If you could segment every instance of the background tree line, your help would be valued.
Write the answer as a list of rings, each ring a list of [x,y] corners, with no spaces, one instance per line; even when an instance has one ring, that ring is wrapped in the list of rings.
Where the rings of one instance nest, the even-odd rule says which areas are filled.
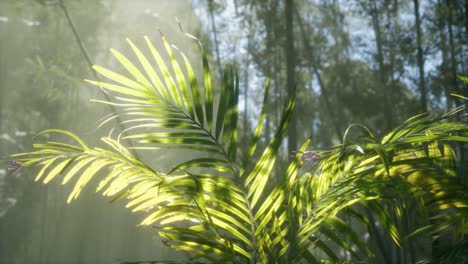
[[[465,102],[450,95],[454,93],[466,96],[468,92],[466,85],[458,76],[467,76],[467,50],[468,1],[436,0],[421,1],[377,0],[373,1],[365,0],[342,1],[338,0],[272,0],[262,1],[250,0],[218,1],[197,1],[196,12],[207,18],[204,22],[207,31],[211,31],[212,43],[216,48],[217,57],[231,57],[245,69],[241,74],[243,103],[244,137],[249,137],[250,119],[256,116],[259,97],[255,97],[263,80],[268,77],[272,88],[266,121],[265,143],[272,135],[272,129],[278,125],[281,106],[294,92],[298,96],[296,109],[289,127],[287,152],[285,146],[284,159],[309,137],[315,148],[324,148],[342,142],[344,132],[351,123],[364,123],[381,135],[413,115],[426,112],[435,116],[456,107],[463,106]],[[443,239],[432,244],[420,237],[398,248],[382,232],[382,227],[374,226],[372,242],[380,263],[414,263],[418,256],[429,253],[435,255],[444,251],[442,244],[451,243]],[[465,184],[467,167],[466,144],[458,144],[455,148],[457,153],[460,184]],[[232,35],[242,37],[232,39]]]
[[[290,150],[297,149],[297,142],[311,135],[317,146],[327,146],[340,140],[347,125],[354,122],[366,123],[384,132],[399,122],[416,113],[428,112],[435,113],[460,105],[464,102],[450,96],[451,93],[466,94],[464,83],[456,76],[466,74],[467,2],[448,0],[407,1],[389,0],[361,1],[318,0],[218,1],[196,1],[195,11],[200,14],[210,14],[205,21],[206,29],[211,31],[213,45],[223,54],[215,56],[234,58],[239,65],[247,65],[250,70],[243,73],[244,89],[243,93],[246,98],[255,98],[249,96],[249,89],[255,89],[257,83],[268,76],[274,88],[270,108],[271,114],[269,122],[274,123],[278,108],[295,88],[301,99],[296,119],[300,121],[290,129],[297,132],[290,134]],[[249,113],[249,102],[244,107]]]

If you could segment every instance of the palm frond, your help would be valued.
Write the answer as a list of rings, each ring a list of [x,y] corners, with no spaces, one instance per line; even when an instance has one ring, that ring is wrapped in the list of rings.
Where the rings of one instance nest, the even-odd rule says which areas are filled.
[[[77,198],[85,187],[96,177],[98,182],[97,191],[115,199],[127,198],[127,207],[134,212],[145,212],[145,217],[141,224],[154,227],[167,245],[175,249],[190,252],[193,256],[189,261],[208,261],[214,263],[298,263],[302,262],[319,263],[316,252],[324,253],[326,260],[338,263],[342,260],[336,249],[348,252],[353,260],[365,260],[373,253],[344,216],[350,216],[367,226],[374,224],[361,210],[372,213],[373,219],[379,222],[397,245],[403,245],[405,240],[421,232],[428,232],[435,237],[447,233],[466,234],[466,208],[468,203],[464,194],[466,186],[457,182],[455,154],[451,147],[452,142],[468,142],[468,125],[448,120],[463,109],[457,109],[439,118],[421,115],[410,118],[381,139],[365,126],[354,123],[344,134],[343,143],[327,150],[314,151],[319,160],[310,167],[304,165],[303,156],[311,141],[306,141],[277,182],[271,187],[272,173],[295,103],[295,97],[291,98],[285,107],[278,129],[258,160],[253,161],[262,130],[268,98],[268,79],[260,116],[247,151],[243,156],[242,162],[238,162],[238,107],[239,83],[237,71],[226,65],[222,78],[219,96],[215,99],[206,50],[199,44],[203,68],[203,80],[199,81],[186,55],[162,37],[165,53],[161,55],[149,39],[144,37],[151,59],[130,40],[128,42],[139,63],[139,67],[118,51],[110,50],[126,71],[126,75],[98,66],[93,68],[109,80],[105,82],[87,81],[102,88],[115,97],[115,101],[94,100],[95,102],[117,106],[120,110],[105,118],[101,125],[121,116],[126,129],[116,138],[102,137],[105,148],[89,147],[75,134],[60,129],[47,130],[42,133],[59,133],[70,137],[76,143],[50,142],[33,144],[35,151],[14,155],[20,165],[40,167],[35,180],[47,183],[61,176],[63,184],[74,181],[74,187],[68,199],[68,203]],[[167,172],[157,170],[137,159],[125,145],[125,139],[140,143],[133,150],[177,149],[197,151],[196,157],[180,161]],[[404,235],[400,224],[405,211],[412,206],[431,221],[427,225],[419,226]],[[360,127],[364,132],[362,142],[354,142],[348,138],[349,130]],[[459,223],[463,224],[447,225],[450,221]],[[166,64],[164,57],[171,63]]]

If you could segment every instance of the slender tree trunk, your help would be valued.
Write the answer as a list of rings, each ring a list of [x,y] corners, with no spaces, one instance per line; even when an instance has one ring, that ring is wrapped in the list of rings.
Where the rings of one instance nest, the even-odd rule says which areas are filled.
[[[456,93],[462,95],[466,94],[458,86],[457,69],[456,50],[454,40],[454,35],[452,26],[454,21],[453,20],[453,10],[456,6],[453,0],[446,0],[447,8],[448,29],[449,37],[450,58],[451,70],[451,76],[452,84]],[[460,168],[458,175],[460,184],[464,184],[465,181],[464,172],[462,168],[465,160],[465,150],[464,143],[460,142],[458,145],[458,150],[461,163]],[[459,99],[454,99],[455,103],[457,107],[465,104]]]
[[[244,138],[247,138],[247,134],[250,133],[247,131],[248,123],[248,103],[249,83],[249,64],[250,64],[248,52],[245,59],[246,61],[244,66],[244,115],[243,119],[244,123]],[[248,45],[248,50],[250,49],[250,39],[249,37],[247,47]]]
[[[341,127],[341,126],[337,119],[337,114],[334,110],[333,106],[331,105],[330,98],[328,90],[321,77],[320,71],[316,68],[314,66],[313,70],[316,77],[318,81],[323,98],[328,112],[334,126],[336,135],[340,141],[343,138],[342,131],[344,131]]]
[[[447,10],[447,24],[449,36],[450,61],[451,77],[451,83],[454,89],[457,93],[461,93],[460,92],[457,85],[457,67],[456,54],[454,40],[453,27],[452,29],[453,19],[453,15],[452,11],[453,5],[453,1],[449,0],[446,0]],[[456,99],[455,100],[456,106],[460,106],[461,104],[460,100]]]
[[[269,15],[265,17],[264,24],[265,24],[266,38],[266,55],[267,61],[265,71],[265,76],[270,77],[273,58],[272,53],[272,38],[271,40],[272,32],[272,26],[271,22],[272,18],[274,15],[269,7],[268,8],[267,6]],[[267,145],[271,140],[270,135],[271,131],[270,122],[271,122],[270,117],[271,115],[267,106],[266,105],[265,118],[265,141]],[[270,78],[269,85],[270,85],[270,90],[272,86],[272,82]],[[268,5],[268,3],[265,4]],[[272,94],[271,92],[270,95]]]
[[[295,56],[294,39],[293,24],[293,20],[294,0],[285,0],[285,7],[286,29],[285,52],[286,61],[287,65],[287,94],[288,98],[291,98],[295,92]],[[297,126],[295,113],[293,113],[290,122],[288,130],[288,149],[289,153],[297,149],[296,134],[296,130]]]
[[[386,128],[387,130],[391,128],[393,124],[392,109],[390,104],[389,95],[389,91],[387,91],[388,86],[387,85],[387,76],[385,68],[383,48],[383,44],[382,35],[380,27],[380,15],[376,3],[372,1],[369,4],[372,21],[373,28],[374,28],[377,51],[376,57],[378,65],[378,71],[379,79],[381,83],[382,95],[382,99],[384,106],[384,115],[386,122]]]
[[[239,15],[238,6],[238,0],[234,0],[234,5],[235,15],[238,16]]]
[[[467,59],[466,61],[467,52],[463,52],[463,47],[461,47],[461,51],[459,54],[459,60],[458,60],[460,71],[459,75],[466,76],[467,76],[468,70],[465,66],[466,66]],[[464,31],[464,29],[460,26],[457,32],[457,42],[462,46],[464,45],[462,44],[468,43],[468,31]],[[461,83],[460,89],[461,95],[466,96],[468,96],[468,90],[463,88],[466,87],[464,88],[468,87],[464,84],[465,83],[458,80],[459,83]],[[460,13],[465,15],[464,21],[468,23],[468,13],[466,9],[460,10]],[[462,103],[466,105],[466,101],[462,101]],[[460,3],[460,8],[462,8],[462,6]]]
[[[465,26],[465,37],[468,33],[468,0],[465,0],[464,3],[464,10]]]
[[[297,20],[301,34],[305,51],[305,56],[309,61],[311,65],[312,71],[316,77],[318,81],[320,89],[321,94],[323,98],[324,103],[330,119],[333,124],[337,138],[340,139],[342,138],[342,129],[337,119],[337,114],[330,101],[329,92],[324,82],[323,82],[319,68],[320,66],[316,59],[316,55],[314,53],[314,49],[311,44],[308,38],[309,34],[306,30],[305,26],[299,13],[297,9],[295,9],[296,20]]]
[[[272,91],[273,85],[277,86],[275,78],[273,80],[272,70],[274,62],[274,28],[274,20],[277,14],[277,1],[275,0],[268,6],[268,15],[265,19],[266,37],[266,51],[267,63],[265,71],[266,71],[265,75],[270,77],[270,91]],[[265,140],[267,143],[270,141],[271,127],[271,113],[267,104],[265,123]]]
[[[245,79],[244,87],[245,85],[244,92],[244,139],[245,137],[245,140],[250,133],[247,128],[248,126],[248,106],[249,80],[249,76],[250,56],[252,49],[253,34],[252,27],[252,8],[250,8],[250,12],[251,12],[248,23],[249,30],[247,38],[247,53],[245,58],[244,73],[244,81]]]
[[[3,40],[0,44],[0,69],[6,69],[7,63],[6,59],[4,58],[6,53],[5,54],[6,49],[2,48],[7,45]],[[3,122],[4,118],[3,113],[5,105],[4,100],[5,102],[5,96],[0,96],[0,130],[3,134],[6,130],[3,127]],[[6,71],[2,70],[0,73],[0,81],[2,85],[0,85],[0,94],[5,94],[4,89],[6,85]],[[0,182],[0,204],[5,198],[5,191],[6,187],[5,185],[5,181]],[[3,150],[6,150],[4,140],[0,140],[0,163],[4,163],[3,158],[7,159],[3,155]],[[7,227],[5,224],[5,220],[0,217],[0,234],[7,234]],[[4,255],[7,247],[3,245],[8,243],[4,238],[0,240],[0,253],[3,252]],[[4,31],[4,26],[0,26],[0,34],[5,36]],[[0,257],[0,261],[2,261],[2,257]]]
[[[451,0],[446,0],[447,10],[447,24],[449,36],[450,59],[451,69],[451,76],[452,84],[456,93],[462,95],[467,95],[463,88],[458,85],[459,81],[457,75],[457,74],[464,74],[464,72],[458,73],[458,63],[460,63],[461,71],[464,70],[463,59],[463,52],[461,52],[461,57],[458,62],[456,58],[457,54],[455,43],[455,38],[452,25],[455,23],[454,19],[453,10],[458,7],[455,1]],[[460,142],[458,144],[458,154],[460,163],[458,172],[459,182],[463,185],[465,184],[464,167],[463,165],[466,160],[466,149],[465,147],[466,143]],[[457,107],[464,105],[466,108],[466,104],[463,100],[456,98],[454,100]],[[461,36],[459,39],[463,41]],[[466,121],[466,117],[461,117],[462,119],[465,118]],[[464,111],[466,114],[466,109]]]
[[[444,91],[446,102],[446,111],[450,111],[452,107],[452,101],[451,90],[450,83],[448,86],[445,81],[447,80],[446,75],[449,71],[448,52],[447,41],[445,29],[446,25],[445,16],[445,8],[441,2],[441,0],[437,0],[437,9],[439,13],[438,16],[438,29],[440,36],[440,48],[442,55],[441,74]]]
[[[397,45],[389,45],[389,55],[388,53],[389,61],[389,65],[387,65],[388,69],[388,77],[391,85],[395,82],[394,73],[395,73],[396,49],[398,48],[394,47]],[[387,19],[388,27],[390,28],[394,28],[396,23],[394,21],[398,19],[397,16],[398,15],[396,6],[393,8],[388,8],[387,12]],[[392,35],[391,32],[390,35]]]
[[[102,82],[98,74],[93,68],[93,63],[87,51],[86,50],[79,34],[65,4],[63,0],[59,0],[59,5],[63,12],[68,24],[72,32],[76,42],[95,80]],[[116,119],[117,125],[122,132],[125,128],[123,127],[121,117],[117,116]],[[106,101],[111,101],[109,94],[101,87],[102,92]],[[112,113],[116,113],[118,112],[115,106],[111,105],[108,105]],[[134,156],[138,159],[139,157],[138,153],[131,151]],[[132,147],[133,145],[131,141],[128,141],[129,147]]]
[[[217,36],[217,32],[216,25],[214,17],[214,11],[213,0],[208,0],[208,9],[211,22],[212,29],[214,41],[215,50],[216,56],[216,60],[218,68],[220,73],[220,77],[222,78],[223,68],[221,62],[219,50],[219,46]]]
[[[274,93],[274,102],[273,106],[274,110],[273,112],[274,120],[274,124],[273,122],[274,127],[277,127],[279,123],[279,113],[280,101],[282,97],[282,93],[283,89],[280,90],[280,85],[281,87],[283,79],[279,79],[282,77],[280,73],[280,68],[281,62],[277,55],[278,54],[275,54],[274,59],[274,68],[273,70],[272,79],[275,80],[273,89]]]
[[[413,0],[414,7],[415,23],[416,32],[417,38],[417,60],[419,72],[419,88],[421,99],[420,98],[421,108],[421,112],[425,112],[428,110],[427,95],[425,80],[424,65],[424,58],[422,45],[422,41],[421,22],[419,11],[419,0]]]

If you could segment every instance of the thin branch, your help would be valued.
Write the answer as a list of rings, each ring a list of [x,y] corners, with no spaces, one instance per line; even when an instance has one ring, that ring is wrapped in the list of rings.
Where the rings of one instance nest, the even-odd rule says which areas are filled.
[[[63,1],[64,0],[60,0],[59,4],[64,13],[64,14],[71,29],[75,39],[80,49],[82,54],[86,61],[92,73],[94,78],[100,83],[101,79],[93,68],[93,64],[88,53],[85,48],[79,34],[76,29],[76,28],[66,7]],[[111,101],[111,95],[105,91],[103,87],[100,86],[100,90],[102,91],[106,101]],[[122,123],[122,121],[118,115],[115,120],[118,124],[120,131],[124,130]],[[118,112],[114,106],[109,104],[108,106],[114,114]],[[137,153],[132,153],[138,160],[139,158]],[[130,147],[134,147],[130,140],[128,143]]]

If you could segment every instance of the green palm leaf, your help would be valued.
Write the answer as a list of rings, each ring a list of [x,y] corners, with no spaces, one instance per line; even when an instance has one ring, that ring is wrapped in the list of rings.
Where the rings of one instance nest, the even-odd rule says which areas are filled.
[[[142,224],[154,226],[169,247],[191,253],[190,262],[197,260],[219,263],[320,263],[316,251],[326,255],[324,261],[341,262],[337,249],[349,252],[353,260],[366,260],[372,253],[350,223],[344,220],[351,216],[370,228],[374,223],[364,214],[368,211],[389,235],[395,244],[404,246],[404,241],[422,232],[428,232],[435,237],[446,233],[466,234],[466,209],[468,203],[464,194],[465,187],[457,182],[455,153],[449,145],[454,142],[468,142],[468,125],[447,121],[463,109],[457,109],[437,119],[422,115],[411,118],[380,139],[369,128],[355,123],[344,133],[343,144],[321,151],[314,151],[319,160],[304,170],[303,156],[311,141],[306,141],[277,182],[270,187],[273,169],[295,105],[295,97],[291,97],[285,108],[275,135],[257,160],[252,161],[261,136],[269,87],[267,79],[262,109],[248,149],[241,163],[237,160],[238,144],[238,112],[239,78],[236,70],[226,66],[221,81],[219,97],[214,100],[214,91],[206,51],[196,37],[186,34],[200,43],[203,79],[200,84],[186,55],[162,37],[165,53],[160,54],[149,39],[145,37],[151,60],[133,42],[127,40],[139,63],[139,67],[118,51],[110,50],[126,71],[127,76],[98,66],[93,68],[109,80],[104,82],[87,81],[101,87],[114,96],[115,101],[94,100],[95,102],[117,106],[119,111],[103,119],[101,126],[119,116],[126,127],[116,139],[108,137],[102,138],[103,147],[90,148],[76,135],[68,131],[53,129],[42,133],[56,133],[71,137],[75,144],[54,141],[34,144],[34,151],[13,155],[22,166],[36,166],[40,169],[35,178],[47,184],[60,176],[63,184],[75,182],[67,202],[76,199],[93,178],[98,178],[97,191],[114,199],[128,198],[127,205],[133,212],[145,212]],[[197,156],[187,160],[181,160],[167,172],[154,169],[137,158],[131,150],[178,149],[197,151]],[[401,224],[405,211],[413,205],[419,213],[431,219],[430,224],[418,226],[404,234]],[[364,142],[351,142],[347,136],[352,127],[360,127],[364,132]],[[138,145],[129,149],[123,144],[127,140],[136,141]],[[463,224],[447,225],[450,221]],[[153,68],[150,61],[154,61],[157,69]],[[171,63],[169,68],[163,56]]]

